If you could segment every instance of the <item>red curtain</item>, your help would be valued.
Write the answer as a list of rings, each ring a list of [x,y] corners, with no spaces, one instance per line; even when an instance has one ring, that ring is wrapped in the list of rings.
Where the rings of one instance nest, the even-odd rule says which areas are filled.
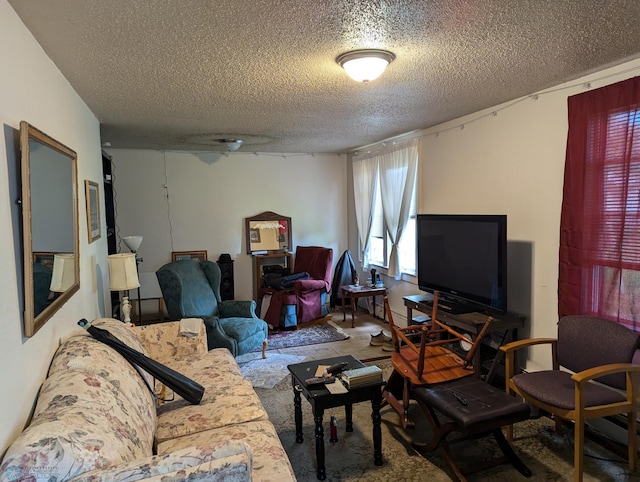
[[[640,127],[640,82],[640,78],[634,78],[568,98],[568,118],[569,122],[561,219],[559,266],[559,315],[588,314],[615,320],[640,331]]]

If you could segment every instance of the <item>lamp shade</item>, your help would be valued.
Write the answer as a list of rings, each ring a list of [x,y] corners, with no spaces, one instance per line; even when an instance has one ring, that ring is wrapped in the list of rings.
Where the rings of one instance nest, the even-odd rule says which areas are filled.
[[[113,254],[108,256],[108,260],[110,276],[110,291],[124,291],[139,287],[140,285],[138,277],[135,257],[135,253],[121,253],[119,254]]]
[[[128,237],[123,237],[122,240],[129,249],[133,253],[137,252],[143,240],[143,236],[126,236]]]
[[[395,57],[393,53],[385,50],[373,49],[364,49],[347,52],[342,54],[335,61],[342,66],[350,77],[356,81],[365,83],[377,79],[384,71],[389,64]]]
[[[50,290],[54,292],[65,292],[68,288],[72,286],[75,281],[75,256],[72,254],[55,254],[54,257],[52,278],[51,279]]]

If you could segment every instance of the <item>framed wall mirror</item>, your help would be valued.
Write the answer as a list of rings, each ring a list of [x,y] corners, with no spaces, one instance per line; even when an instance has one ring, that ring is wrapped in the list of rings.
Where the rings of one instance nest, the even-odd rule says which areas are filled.
[[[79,254],[77,188],[77,153],[26,122],[22,121],[20,125],[21,155],[24,284],[24,335],[32,337],[72,295],[79,290],[79,266],[77,261]]]
[[[292,239],[291,218],[269,211],[245,219],[247,254],[251,254],[256,251],[279,252],[285,252],[292,249]]]

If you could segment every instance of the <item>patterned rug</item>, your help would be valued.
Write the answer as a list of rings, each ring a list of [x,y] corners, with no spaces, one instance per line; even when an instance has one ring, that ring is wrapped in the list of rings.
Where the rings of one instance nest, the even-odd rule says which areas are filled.
[[[330,321],[329,322],[316,325],[304,326],[296,330],[275,332],[268,336],[268,343],[267,350],[274,350],[292,347],[319,344],[344,340],[350,337],[349,335]]]
[[[451,481],[439,451],[430,452],[428,459],[418,455],[411,447],[411,441],[427,441],[431,430],[422,411],[413,402],[409,413],[416,422],[416,429],[407,431],[401,428],[397,414],[388,406],[381,409],[383,465],[377,468],[373,463],[373,452],[371,424],[371,404],[364,402],[353,405],[354,432],[345,433],[344,422],[345,413],[343,407],[328,409],[324,413],[325,446],[327,481],[353,482],[421,481],[442,482]],[[506,464],[468,476],[469,482],[484,481],[569,482],[573,480],[573,438],[571,432],[556,433],[549,430],[550,420],[542,418],[518,423],[515,428],[514,448],[534,474],[526,479],[510,465]],[[302,398],[304,443],[296,443],[291,376],[287,376],[271,390],[256,390],[276,429],[291,462],[298,481],[315,481],[315,426],[310,403]],[[626,462],[588,439],[585,443],[585,481],[625,481],[638,480],[635,474],[631,475],[625,470]],[[496,456],[498,451],[495,441],[490,437],[453,444],[453,451],[458,461],[463,463]],[[338,443],[328,442],[330,415],[336,416],[338,425]],[[391,372],[390,359],[367,363],[381,366],[386,379]]]
[[[267,389],[271,389],[289,374],[288,365],[302,362],[307,357],[294,355],[278,354],[274,353],[268,355],[266,359],[262,359],[261,356],[248,361],[246,356],[238,361],[242,373],[245,378],[251,381],[253,387]]]

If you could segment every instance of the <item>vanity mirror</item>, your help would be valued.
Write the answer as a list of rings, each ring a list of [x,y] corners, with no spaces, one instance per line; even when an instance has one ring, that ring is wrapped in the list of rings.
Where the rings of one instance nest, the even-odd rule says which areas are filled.
[[[23,239],[25,289],[24,298],[24,335],[32,337],[72,295],[79,290],[79,267],[77,261],[79,253],[77,194],[77,156],[75,152],[23,120],[20,125],[21,153]]]
[[[268,211],[249,218],[245,218],[247,250],[247,255],[257,251],[280,252],[285,252],[292,249],[291,218]]]

